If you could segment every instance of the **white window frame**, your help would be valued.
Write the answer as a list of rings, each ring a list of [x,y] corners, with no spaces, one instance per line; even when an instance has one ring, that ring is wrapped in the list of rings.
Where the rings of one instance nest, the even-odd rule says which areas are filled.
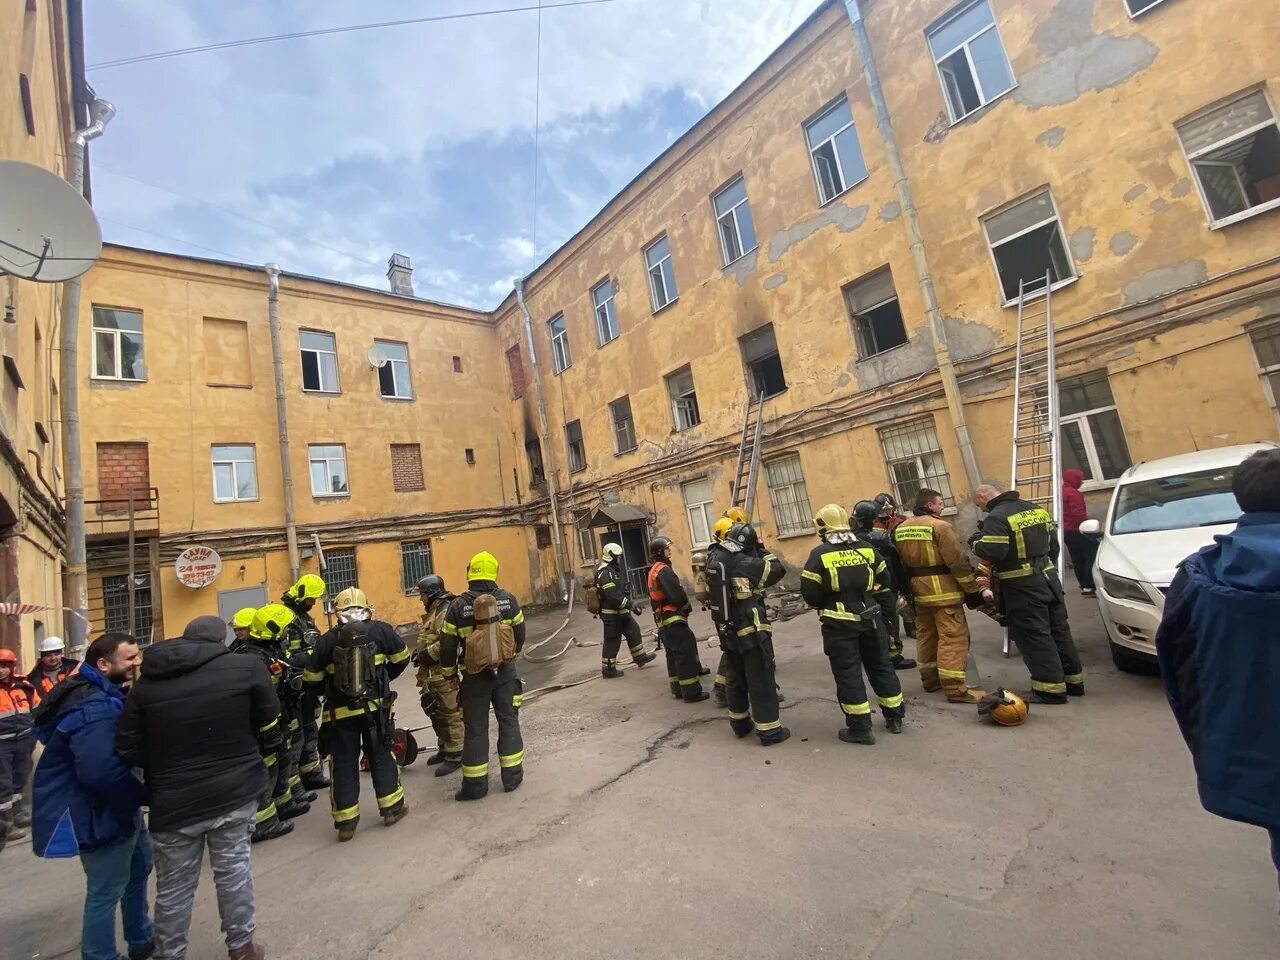
[[[395,341],[374,339],[374,346],[384,348],[393,347],[402,349],[404,353],[404,358],[388,356],[387,365],[390,369],[394,393],[389,394],[383,391],[380,372],[379,373],[379,396],[386,399],[412,400],[414,397],[408,344],[402,341]],[[398,392],[396,373],[398,366],[403,366],[408,391],[405,395]]]
[[[578,538],[578,544],[581,556],[581,565],[586,566],[595,564],[599,557],[599,548],[594,529],[589,524],[592,514],[590,510],[580,511],[575,517],[574,522]]]
[[[308,444],[309,470],[308,471],[312,495],[317,498],[340,498],[350,496],[350,477],[345,452],[345,444],[335,443]],[[334,463],[341,463],[343,475],[347,489],[343,491],[336,492],[332,490],[333,469],[330,465]],[[318,464],[323,464],[325,471],[325,490],[319,491],[315,490],[314,475],[312,468]],[[324,448],[338,448],[341,452],[341,457],[319,456],[315,455],[313,451]]]
[[[252,443],[218,443],[211,446],[211,476],[213,487],[213,499],[215,503],[252,502],[260,499],[256,464],[256,449]],[[220,498],[217,493],[217,471],[219,466],[230,466],[233,495],[228,498]],[[252,473],[253,479],[253,495],[245,497],[238,496],[241,468],[245,464]],[[249,459],[236,458],[227,455],[219,456],[219,451],[227,451],[241,448],[249,450]]]
[[[638,448],[638,438],[636,432],[634,411],[630,403],[629,395],[624,395],[608,403],[608,409],[614,441],[614,452],[618,456],[633,452]],[[627,404],[628,420],[630,427],[631,444],[628,448],[621,445],[621,434],[615,405],[625,400]]]
[[[571,350],[568,336],[567,321],[563,313],[558,313],[547,321],[549,339],[551,348],[553,372],[557,375],[563,372],[572,366]],[[557,322],[561,325],[559,331],[555,329]]]
[[[812,533],[814,529],[812,521],[812,504],[807,491],[807,480],[804,473],[801,459],[798,452],[792,453],[770,459],[764,463],[766,484],[778,537],[795,536]],[[791,500],[785,505],[789,506],[803,502],[806,508],[799,510],[800,518],[799,523],[784,527],[778,492],[784,489],[789,489]],[[775,482],[772,470],[794,462],[798,478]],[[796,493],[797,486],[803,496]]]
[[[1017,304],[1018,298],[1005,299],[1004,284],[995,252],[996,246],[1002,246],[1038,229],[1051,222],[1055,222],[1065,258],[1072,274],[1049,285],[1049,290],[1056,291],[1077,281],[1080,275],[1074,260],[1052,189],[1047,186],[1027,194],[984,215],[981,219],[982,229],[997,282],[997,286],[1003,307],[1011,307]],[[1031,201],[1041,193],[1048,195],[1054,216],[1045,218],[993,244],[988,231],[988,222],[993,218],[1025,202]],[[1028,299],[1036,299],[1045,294],[1043,288],[1028,295]]]
[[[670,373],[664,378],[673,418],[674,432],[683,432],[697,426],[702,422],[697,397],[697,392],[690,364]],[[687,373],[689,380],[689,391],[678,396],[674,392],[676,378]],[[686,414],[682,418],[682,411]],[[692,420],[691,415],[697,418]]]
[[[607,278],[591,288],[591,293],[598,343],[602,347],[617,339],[620,334],[614,298],[614,286],[612,278]],[[597,296],[600,291],[605,291],[602,299]]]
[[[1085,454],[1092,479],[1084,481],[1080,490],[1087,491],[1113,488],[1119,478],[1106,479],[1102,476],[1103,472],[1099,461],[1097,449],[1089,422],[1091,416],[1117,410],[1115,403],[1108,406],[1100,407],[1078,413],[1060,417],[1059,424],[1060,444],[1062,434],[1069,425],[1075,425],[1085,450]],[[1123,433],[1123,422],[1120,421],[1121,432]]]
[[[809,154],[816,187],[819,206],[825,206],[870,177],[865,156],[862,152],[855,122],[852,115],[852,106],[846,93],[828,105],[803,125],[806,143],[809,147]],[[848,182],[838,147],[835,143],[836,136],[853,127],[864,170],[863,175],[854,181]],[[843,187],[828,197],[823,196],[822,178],[819,169],[816,155],[818,150],[829,142],[832,144],[832,153]],[[849,121],[817,144],[810,144],[809,130],[842,104],[848,108],[850,117]]]
[[[989,0],[973,0],[954,9],[943,19],[930,25],[925,31],[926,43],[935,66],[935,70],[951,124],[954,125],[984,109],[1017,88],[1018,81],[998,26],[997,18]],[[980,36],[995,30],[1012,82],[1009,88],[988,98],[983,88],[972,54],[970,44]],[[949,58],[962,48],[981,102],[977,107],[957,117],[949,94],[946,81],[942,74],[941,63]],[[991,14],[992,24],[972,35],[944,54],[935,56],[929,40],[930,35],[937,32],[979,4],[986,4]]]
[[[1258,205],[1220,219],[1214,219],[1214,214],[1196,167],[1196,159],[1274,125],[1280,131],[1280,116],[1267,88],[1263,86],[1245,89],[1193,113],[1175,124],[1178,141],[1206,213],[1210,229],[1217,230],[1254,217],[1280,207],[1280,197],[1262,203]],[[1258,123],[1191,153],[1187,153],[1178,127],[1214,111],[1229,103],[1249,95],[1256,90],[1261,90],[1265,102],[1271,113],[1271,120]],[[1229,167],[1239,183],[1239,173],[1233,164],[1220,164]],[[1206,161],[1213,164],[1219,161]]]
[[[146,381],[144,314],[141,310],[95,304],[91,306],[92,379],[138,383]],[[121,337],[123,333],[135,334],[142,341],[142,377],[123,376]],[[118,328],[106,327],[99,327],[96,322],[98,310],[108,310],[114,313],[126,313],[135,314],[138,318],[139,331],[125,331]],[[110,335],[113,345],[113,373],[109,375],[98,374],[98,335]]]
[[[1130,0],[1123,0],[1126,9],[1131,19],[1135,19],[1144,15],[1163,4],[1166,0],[1155,0],[1140,11],[1134,12],[1130,4]]]
[[[1251,324],[1246,330],[1258,369],[1259,377],[1262,383],[1264,394],[1268,400],[1278,423],[1280,423],[1280,390],[1276,389],[1272,382],[1273,377],[1280,383],[1280,359],[1275,364],[1265,365],[1258,353],[1254,338],[1257,334],[1272,333],[1280,337],[1280,318],[1269,318],[1258,323]]]
[[[314,353],[318,356],[329,354],[333,357],[333,366],[335,382],[331,388],[326,386],[324,382],[324,365],[317,359],[317,372],[320,382],[319,388],[308,388],[305,384],[305,368],[303,372],[303,391],[309,393],[321,393],[336,394],[341,392],[340,379],[340,370],[336,348],[336,335],[332,332],[309,328],[300,328],[299,336],[300,366],[302,354],[309,352]],[[323,350],[302,345],[302,334],[310,334],[327,337],[332,344],[332,350]]]
[[[681,493],[686,512],[686,516],[689,527],[691,544],[696,548],[704,548],[712,542],[714,524],[716,520],[714,504],[714,490],[710,479],[705,476],[681,483]],[[690,488],[702,484],[706,485],[706,499],[690,500]],[[702,527],[700,532],[698,525],[700,519]]]
[[[655,314],[676,302],[679,297],[678,287],[674,271],[674,262],[672,256],[669,235],[664,233],[645,247],[643,251],[646,267],[652,310]],[[651,261],[650,254],[658,245],[665,242],[667,252],[655,262]],[[655,270],[661,279],[664,297],[669,294],[665,300],[659,302],[658,290],[655,284]],[[671,290],[667,290],[667,277],[669,273]],[[663,270],[664,264],[669,269]]]
[[[740,174],[711,196],[713,214],[716,218],[717,227],[722,255],[722,264],[726,267],[748,255],[758,248],[758,238],[750,212],[749,199],[743,175]],[[717,199],[739,184],[743,185],[743,198],[723,213],[718,212]],[[738,212],[742,207],[746,207],[746,215],[751,222],[753,242],[749,248],[744,248],[742,241],[742,231]],[[731,222],[734,240],[740,252],[732,257],[725,237],[727,222]]]
[[[914,494],[905,497],[893,469],[893,465],[914,461],[922,488],[927,487],[938,490],[942,494],[944,503],[949,510],[955,510],[954,492],[951,482],[935,421],[931,415],[902,423],[879,428],[877,434],[891,491],[900,503],[909,504],[913,502]],[[908,431],[916,428],[928,431],[932,438],[932,447],[926,450],[912,452],[905,456],[891,457],[886,445],[886,433],[904,437]],[[923,453],[938,454],[943,473],[930,476],[921,459]]]

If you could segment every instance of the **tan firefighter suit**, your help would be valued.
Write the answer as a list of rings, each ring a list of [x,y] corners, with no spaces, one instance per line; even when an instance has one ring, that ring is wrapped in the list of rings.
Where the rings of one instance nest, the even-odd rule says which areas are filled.
[[[916,654],[925,692],[933,692],[942,689],[949,700],[965,702],[970,699],[966,682],[966,666],[969,638],[964,609],[965,595],[978,592],[978,585],[958,535],[952,525],[942,518],[925,511],[907,519],[894,529],[893,538],[901,560],[909,575],[916,618]]]
[[[444,593],[433,602],[429,612],[423,614],[418,643],[418,671],[415,679],[421,693],[424,707],[438,740],[439,750],[445,760],[460,763],[464,737],[463,719],[459,703],[459,680],[456,674],[448,677],[442,673],[440,662],[439,632],[450,604],[454,598],[452,594]]]

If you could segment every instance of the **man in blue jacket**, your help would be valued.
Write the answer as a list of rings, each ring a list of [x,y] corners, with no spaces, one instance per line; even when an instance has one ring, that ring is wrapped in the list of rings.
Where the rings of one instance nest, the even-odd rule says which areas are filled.
[[[32,714],[44,750],[34,774],[33,853],[48,858],[79,856],[87,881],[83,919],[81,957],[85,960],[119,960],[116,944],[117,905],[122,915],[130,960],[145,960],[153,954],[153,929],[148,910],[147,880],[152,868],[151,842],[141,820],[144,786],[114,752],[117,721],[125,698],[119,685],[128,679],[141,660],[134,638],[124,633],[106,633],[92,643],[78,672],[51,689]]]
[[[1236,467],[1231,488],[1243,513],[1234,532],[1215,537],[1216,542],[1184,560],[1169,589],[1157,638],[1157,652],[1168,699],[1193,756],[1202,806],[1215,815],[1260,826],[1270,831],[1272,858],[1280,874],[1280,692],[1280,482],[1280,448],[1256,452]]]

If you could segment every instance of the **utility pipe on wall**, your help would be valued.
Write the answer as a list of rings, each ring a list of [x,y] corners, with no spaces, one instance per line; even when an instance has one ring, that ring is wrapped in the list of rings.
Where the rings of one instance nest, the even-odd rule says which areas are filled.
[[[273,363],[279,450],[281,462],[286,537],[290,570],[290,582],[295,583],[300,575],[300,564],[294,503],[291,461],[287,422],[287,410],[278,314],[279,280],[280,269],[276,263],[269,263],[264,266],[269,280],[268,317]]]
[[[919,223],[918,215],[903,162],[894,135],[884,94],[870,41],[857,0],[843,0],[858,46],[859,56],[877,120],[877,125],[902,209],[902,218],[906,227],[913,264],[929,322],[942,384],[970,489],[976,488],[983,480],[968,428],[962,399]]]

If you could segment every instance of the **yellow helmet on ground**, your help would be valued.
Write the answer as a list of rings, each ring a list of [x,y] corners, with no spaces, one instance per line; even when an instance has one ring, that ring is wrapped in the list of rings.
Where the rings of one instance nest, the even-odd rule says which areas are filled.
[[[1001,688],[983,697],[978,705],[979,716],[987,718],[1001,726],[1018,726],[1026,721],[1029,711],[1029,706],[1023,698],[1016,693]]]
[[[238,610],[234,615],[232,621],[232,626],[238,629],[250,627],[256,613],[256,608],[248,607]]]
[[[278,638],[295,618],[294,612],[282,604],[271,603],[259,608],[255,613],[249,628],[249,634],[251,638],[268,640]]]
[[[319,599],[324,595],[326,587],[324,580],[316,574],[304,574],[297,582],[286,591],[286,596],[294,600]]]
[[[730,521],[731,525],[739,523],[745,523],[749,522],[749,518],[743,509],[735,506],[727,509],[722,516]]]
[[[729,530],[734,524],[734,520],[727,516],[723,516],[714,523],[712,530],[714,540],[718,542],[722,540]]]
[[[481,551],[472,557],[468,566],[467,577],[468,581],[496,581],[498,573],[498,561],[492,554],[486,551]]]
[[[365,593],[357,587],[349,587],[338,594],[334,602],[334,609],[338,611],[355,607],[372,609]]]
[[[847,510],[838,504],[830,503],[821,508],[814,517],[814,523],[820,535],[830,532],[849,531],[849,515]]]

